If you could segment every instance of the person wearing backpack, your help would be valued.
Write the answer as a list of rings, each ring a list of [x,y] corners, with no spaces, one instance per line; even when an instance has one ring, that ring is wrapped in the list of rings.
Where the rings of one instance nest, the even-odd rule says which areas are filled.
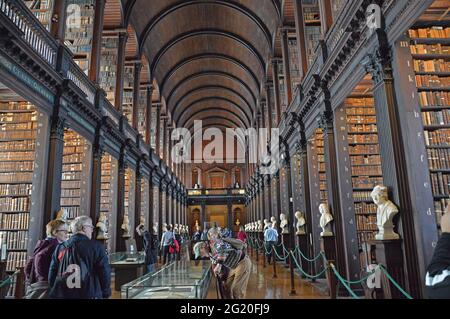
[[[53,253],[58,245],[66,240],[67,240],[67,226],[64,220],[57,219],[49,222],[46,226],[46,231],[47,237],[43,240],[39,240],[35,246],[33,254],[29,259],[25,268],[25,272],[27,285],[27,290],[24,299],[44,299],[48,297],[47,293],[48,291],[48,276]]]
[[[79,216],[71,223],[71,229],[74,234],[71,238],[57,247],[53,255],[49,273],[50,298],[61,299],[102,299],[111,297],[111,272],[105,248],[99,241],[91,240],[94,228],[91,217],[86,216]]]
[[[193,248],[196,259],[203,257],[209,257],[214,265],[213,271],[223,283],[224,287],[224,294],[227,298],[234,299],[241,299],[245,298],[246,291],[251,272],[252,264],[250,259],[245,252],[246,248],[246,244],[239,239],[229,238],[221,238],[220,231],[216,228],[211,228],[208,233],[209,242],[198,242]],[[221,274],[226,272],[226,277]]]
[[[146,230],[144,225],[140,224],[136,230],[139,236],[143,236],[143,243],[145,255],[145,264],[147,268],[147,273],[152,273],[155,269],[155,264],[157,261],[157,246],[158,248],[157,238],[156,234],[150,234],[150,232]]]

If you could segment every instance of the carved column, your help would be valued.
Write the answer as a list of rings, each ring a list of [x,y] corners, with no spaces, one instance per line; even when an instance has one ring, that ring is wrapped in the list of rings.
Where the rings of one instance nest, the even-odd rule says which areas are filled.
[[[378,130],[384,184],[389,188],[391,200],[399,207],[401,224],[399,232],[403,239],[405,265],[404,269],[407,284],[406,288],[411,294],[413,298],[423,298],[423,276],[419,273],[424,266],[420,265],[416,243],[421,242],[421,238],[419,226],[415,224],[414,218],[423,212],[413,211],[412,204],[417,196],[409,185],[410,178],[406,161],[404,140],[398,105],[396,100],[391,60],[391,53],[388,43],[387,36],[382,29],[377,29],[377,35],[379,47],[375,53],[369,54],[365,62],[367,71],[372,74],[374,85],[374,93]]]
[[[268,174],[265,178],[265,182],[266,198],[266,202],[265,204],[266,206],[264,218],[269,219],[270,221],[270,217],[273,215],[272,210],[272,200],[271,181],[271,176],[269,175]]]
[[[164,190],[162,181],[160,181],[158,189],[158,236],[160,241],[161,239],[163,222],[163,198]]]
[[[123,235],[123,231],[121,227],[124,219],[125,213],[125,173],[127,165],[126,166],[125,158],[124,149],[122,149],[119,160],[118,165],[118,181],[117,204],[117,218],[115,222],[116,224],[116,252],[122,252],[126,251],[125,241],[122,236]]]
[[[285,91],[286,107],[289,107],[290,104],[292,99],[292,88],[291,81],[290,58],[289,54],[288,33],[288,29],[284,28],[281,31],[281,44],[283,60],[284,75]]]
[[[276,128],[279,124],[281,119],[281,107],[280,90],[279,83],[278,60],[274,59],[272,59],[272,71],[274,87],[274,100],[276,112]]]
[[[145,139],[146,143],[150,145],[151,143],[151,136],[152,116],[152,101],[153,87],[152,85],[148,85],[146,89],[147,98],[146,113],[146,126],[145,124],[146,130],[145,129],[146,134]]]
[[[307,45],[305,34],[305,25],[303,13],[303,7],[302,0],[293,0],[294,8],[294,14],[295,20],[296,32],[298,55],[298,61],[299,61],[301,77],[303,78],[307,72],[308,68],[308,61],[306,49]]]
[[[126,32],[120,32],[119,35],[118,49],[117,64],[116,82],[115,91],[115,105],[116,109],[122,112],[123,91],[124,85],[124,75],[125,55],[125,51],[128,35]]]
[[[134,216],[134,223],[133,223],[135,228],[140,224],[141,212],[142,187],[142,175],[141,168],[142,162],[138,161],[136,170],[135,191],[134,189],[135,195],[135,204],[134,209],[135,207]],[[137,249],[140,250],[142,249],[142,243],[140,239],[139,241],[139,235],[137,234],[135,229],[134,228],[133,232],[135,232],[134,237],[136,240]]]
[[[272,115],[273,109],[272,102],[272,98],[271,94],[273,86],[273,83],[267,83],[265,87],[266,94],[267,112],[267,128],[269,129],[269,133],[272,127],[273,119],[273,113]]]
[[[155,153],[161,158],[160,150],[161,124],[161,105],[159,102],[156,106],[156,119],[155,138]]]
[[[134,71],[133,92],[133,100],[132,121],[132,127],[137,130],[138,130],[138,124],[139,108],[141,107],[140,102],[140,76],[142,68],[142,62],[140,61],[136,61],[138,62],[134,62]]]
[[[101,59],[102,36],[104,23],[104,16],[105,0],[96,0],[95,5],[94,21],[92,42],[90,67],[89,72],[89,79],[95,83],[99,84],[99,75]]]
[[[67,0],[60,0],[54,2],[52,15],[50,28],[50,32],[53,38],[57,39],[62,43],[64,42],[65,34],[65,30],[67,14]]]
[[[100,215],[101,184],[102,159],[104,144],[104,138],[102,130],[100,125],[98,125],[96,132],[95,140],[93,146],[93,155],[91,167],[92,167],[91,193],[90,200],[90,216],[94,224],[95,225]],[[95,238],[94,234],[92,238]]]

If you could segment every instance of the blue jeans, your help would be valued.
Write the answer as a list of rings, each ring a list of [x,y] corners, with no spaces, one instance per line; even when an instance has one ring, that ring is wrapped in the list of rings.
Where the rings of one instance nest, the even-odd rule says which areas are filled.
[[[153,264],[149,264],[145,267],[147,267],[147,273],[151,273],[154,272],[155,268],[155,265]]]

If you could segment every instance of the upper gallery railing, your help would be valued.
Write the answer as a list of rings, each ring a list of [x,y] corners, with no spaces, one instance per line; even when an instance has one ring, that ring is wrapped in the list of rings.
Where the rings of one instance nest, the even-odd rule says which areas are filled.
[[[221,188],[219,189],[189,189],[188,192],[188,196],[224,196],[241,195],[245,195],[245,189],[237,188]]]

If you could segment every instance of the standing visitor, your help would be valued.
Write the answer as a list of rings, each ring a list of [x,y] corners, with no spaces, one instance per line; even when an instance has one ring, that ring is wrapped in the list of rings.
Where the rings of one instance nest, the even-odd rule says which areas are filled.
[[[27,289],[24,299],[42,299],[47,298],[48,284],[48,276],[53,254],[57,246],[61,243],[67,240],[67,236],[68,232],[66,223],[63,220],[57,219],[49,222],[46,226],[46,231],[47,237],[43,240],[39,240],[35,246],[33,254],[28,261],[25,270]]]
[[[245,231],[243,226],[241,225],[239,228],[239,232],[237,234],[237,239],[238,239],[244,242],[245,244],[247,241],[247,235]]]
[[[136,230],[139,236],[143,237],[143,244],[145,256],[145,264],[147,269],[147,273],[151,273],[154,272],[155,266],[156,261],[157,263],[157,250],[158,246],[156,234],[152,234],[147,230],[146,230],[144,225],[140,224]]]
[[[273,224],[269,223],[267,228],[264,233],[264,239],[266,250],[267,252],[271,252],[272,248],[277,243],[278,239],[278,234],[277,230],[273,228]],[[272,263],[271,262],[272,253],[268,253],[267,256],[268,264]]]
[[[94,228],[91,217],[86,216],[80,216],[73,220],[71,225],[71,229],[74,234],[69,240],[58,245],[53,255],[49,273],[50,298],[61,299],[98,299],[109,298],[111,295],[111,271],[104,246],[99,241],[91,240]],[[72,283],[78,283],[73,286],[68,284]]]
[[[174,235],[172,231],[171,230],[171,226],[167,224],[166,230],[163,234],[161,240],[161,248],[163,256],[163,264],[165,264],[169,262],[171,258],[169,251],[170,247],[174,244]]]

